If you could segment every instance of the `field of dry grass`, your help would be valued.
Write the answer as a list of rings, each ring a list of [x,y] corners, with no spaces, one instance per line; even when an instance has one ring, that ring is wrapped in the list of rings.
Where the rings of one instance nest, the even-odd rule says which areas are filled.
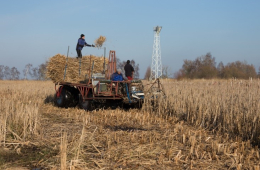
[[[260,81],[256,80],[251,81],[241,80],[195,80],[191,81],[162,81],[168,98],[160,100],[158,109],[145,107],[141,110],[132,110],[126,111],[118,109],[114,110],[101,110],[90,112],[86,112],[77,108],[62,109],[53,106],[54,85],[50,82],[32,81],[0,81],[0,145],[0,169],[23,167],[25,169],[39,168],[46,169],[156,169],[246,169],[259,170],[259,149],[255,146],[259,145],[259,96]]]

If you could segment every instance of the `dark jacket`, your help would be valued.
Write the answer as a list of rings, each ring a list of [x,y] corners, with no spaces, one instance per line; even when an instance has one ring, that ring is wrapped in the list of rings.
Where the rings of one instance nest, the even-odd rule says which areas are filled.
[[[116,72],[112,74],[111,79],[113,81],[123,81],[124,79],[122,74],[118,74],[118,72]]]
[[[90,45],[85,42],[85,39],[79,38],[78,41],[76,48],[76,50],[83,50],[81,49],[85,46],[92,46]]]
[[[130,77],[128,76],[132,77],[132,72],[134,72],[134,69],[131,64],[126,64],[124,68],[126,77]]]

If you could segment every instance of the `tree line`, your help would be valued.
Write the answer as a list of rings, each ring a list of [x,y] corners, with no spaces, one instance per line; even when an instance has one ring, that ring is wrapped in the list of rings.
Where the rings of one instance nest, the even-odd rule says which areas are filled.
[[[225,65],[221,61],[218,65],[215,60],[215,59],[216,58],[211,55],[211,53],[207,53],[207,54],[196,58],[195,60],[184,60],[184,62],[181,69],[173,74],[170,66],[164,65],[162,67],[162,74],[161,78],[171,78],[182,79],[186,78],[191,79],[199,79],[203,78],[207,79],[218,78],[224,79],[235,78],[242,79],[255,78],[260,77],[260,66],[259,69],[258,75],[255,68],[252,64],[249,64],[245,61],[237,61],[229,63]],[[144,77],[146,80],[150,79],[151,73],[151,67],[149,66],[146,71]]]
[[[221,62],[217,64],[214,57],[209,53],[196,58],[195,60],[185,60],[180,70],[173,74],[170,67],[164,65],[162,68],[162,78],[172,78],[181,79],[185,78],[194,79],[206,78],[204,79],[219,78],[225,79],[234,78],[242,79],[255,78],[260,77],[260,67],[257,75],[255,67],[251,64],[249,64],[245,61],[237,61],[229,63],[225,65]],[[22,72],[22,76],[16,67],[12,67],[0,65],[0,80],[17,80],[22,79],[47,80],[46,74],[47,68],[47,61],[35,67],[30,63],[26,64]],[[133,60],[131,60],[130,63],[135,69],[134,76],[135,78],[139,78],[139,65]],[[121,61],[117,57],[117,67],[123,70],[126,63],[126,61]],[[149,79],[151,75],[151,67],[149,66],[145,73],[144,79]]]
[[[21,74],[16,67],[9,68],[8,66],[0,65],[0,80],[18,80],[22,79],[25,80],[29,79],[38,80],[47,80],[48,78],[46,77],[47,67],[47,62],[45,62],[35,67],[30,63],[26,64],[22,72],[22,76]],[[134,60],[130,60],[130,63],[133,67],[135,71],[134,73],[134,77],[138,79],[139,77],[139,64],[137,64]],[[126,63],[126,61],[121,61],[118,57],[117,59],[117,68],[121,68],[121,70],[124,70],[124,67]]]
[[[33,67],[33,65],[29,63],[25,65],[24,69],[23,70],[23,75],[21,75],[21,74],[16,67],[11,67],[11,68],[8,66],[0,65],[0,80],[18,80],[22,79],[26,80],[28,79],[41,80],[46,80],[46,68],[47,64],[46,62],[39,65],[40,66]]]
[[[225,65],[221,61],[217,66],[215,59],[215,57],[212,57],[211,53],[207,53],[207,54],[200,57],[198,57],[194,60],[184,60],[184,62],[181,69],[177,72],[174,75],[175,78],[180,79],[184,78],[195,79],[206,78],[204,79],[219,78],[223,79],[236,78],[241,79],[256,78],[259,76],[256,71],[255,67],[251,64],[249,64],[245,61],[237,61],[229,63]]]

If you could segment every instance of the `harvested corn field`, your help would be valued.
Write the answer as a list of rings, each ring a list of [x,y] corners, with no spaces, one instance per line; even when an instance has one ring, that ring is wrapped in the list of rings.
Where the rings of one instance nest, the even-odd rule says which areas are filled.
[[[71,169],[217,169],[250,169],[255,170],[259,169],[259,150],[256,146],[259,141],[257,130],[259,123],[259,93],[260,81],[256,80],[251,81],[241,80],[208,80],[178,81],[164,80],[163,84],[167,94],[167,98],[160,102],[155,110],[146,106],[141,110],[100,110],[89,112],[76,108],[63,109],[53,106],[53,83],[49,82],[25,81],[1,81],[0,92],[1,97],[0,102],[0,122],[1,132],[0,169],[12,169],[16,167],[56,169],[64,168]]]
[[[83,56],[82,59],[72,58],[74,57],[68,57],[67,66],[67,68],[66,65],[66,61],[67,59],[65,55],[57,54],[49,59],[47,67],[47,77],[51,79],[54,83],[66,81],[64,82],[77,82],[84,81],[89,75],[91,73],[92,63],[94,60],[94,64],[93,73],[102,72],[104,69],[104,57],[90,56]],[[65,67],[66,67],[66,76],[64,81],[64,77]],[[108,59],[106,57],[105,61],[107,65]],[[81,73],[79,76],[79,68],[81,68]]]

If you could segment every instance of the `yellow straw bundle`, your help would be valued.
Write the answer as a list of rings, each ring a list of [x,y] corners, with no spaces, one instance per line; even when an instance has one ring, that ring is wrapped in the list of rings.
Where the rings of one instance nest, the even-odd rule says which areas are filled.
[[[106,37],[104,36],[100,36],[99,38],[95,40],[95,46],[99,48],[101,48],[103,44],[106,40]]]
[[[67,63],[66,76],[64,81],[64,74],[66,63],[66,57],[65,55],[57,54],[49,59],[47,67],[47,77],[51,79],[54,83],[63,82],[63,81],[68,82],[77,82],[84,81],[89,75],[92,67],[92,63],[94,60],[94,66],[93,73],[103,72],[104,57],[90,56],[83,56],[81,60],[81,73],[79,76],[79,65],[80,59],[69,57]],[[106,64],[108,63],[108,59],[104,59],[106,60]]]

